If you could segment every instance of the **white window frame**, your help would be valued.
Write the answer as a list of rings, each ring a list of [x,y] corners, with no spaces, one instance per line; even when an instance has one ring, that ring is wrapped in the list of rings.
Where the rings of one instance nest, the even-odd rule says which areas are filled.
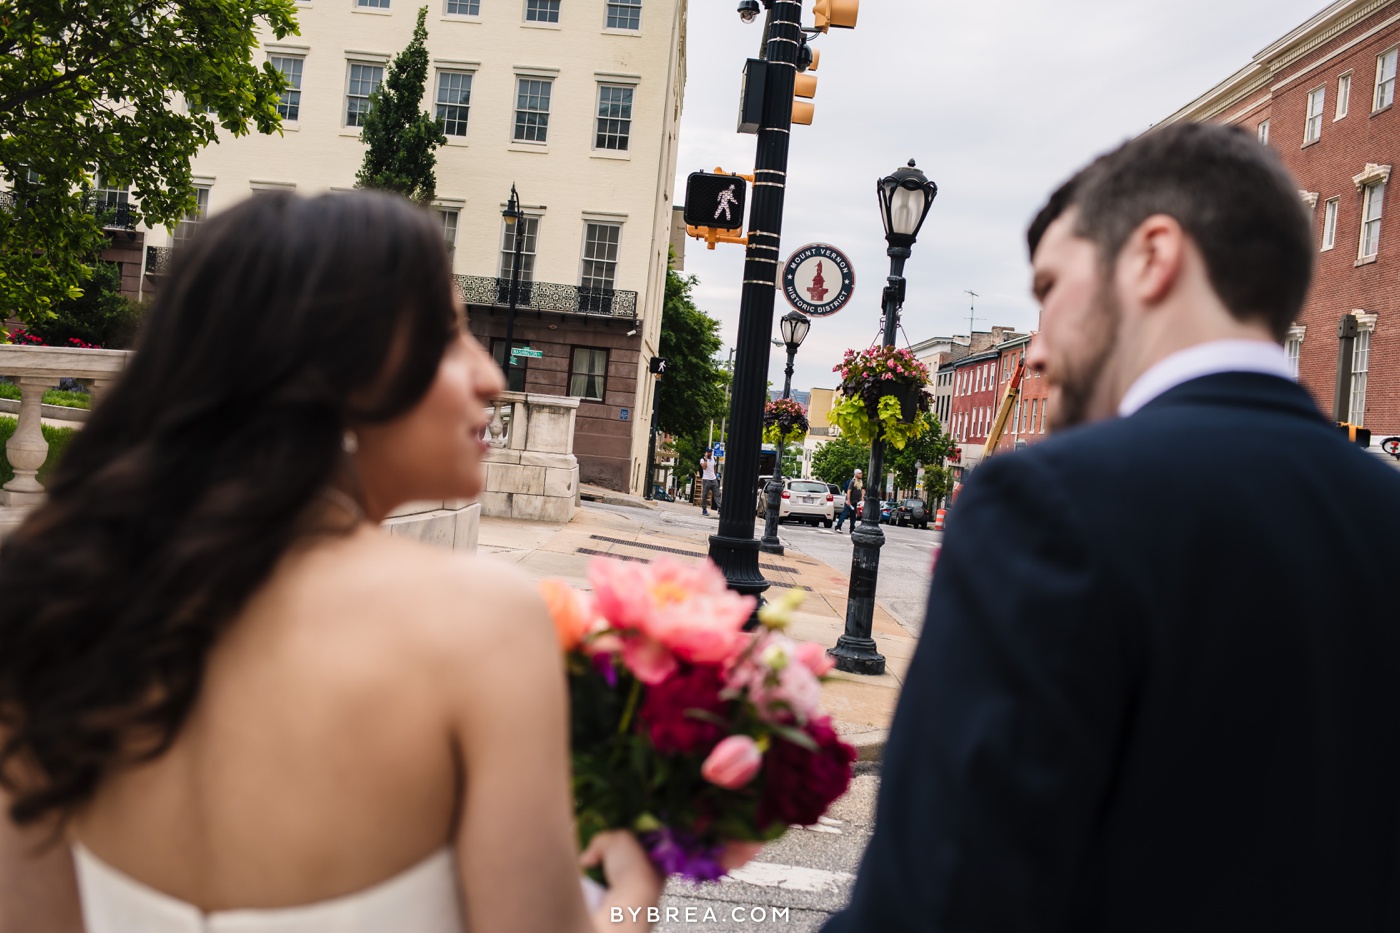
[[[354,0],[354,9],[359,10],[370,10],[387,12],[391,10],[391,0]]]
[[[599,81],[597,88],[593,139],[593,150],[598,151],[616,153],[628,153],[630,149],[630,141],[635,103],[635,85]],[[621,92],[626,96],[625,104],[615,101],[609,102],[620,107],[625,106],[625,116],[604,115],[604,92]],[[604,132],[605,123],[610,130],[614,124],[623,124],[621,133]],[[621,145],[599,145],[599,141],[606,142],[615,139],[620,141]]]
[[[1349,395],[1348,422],[1357,425],[1364,425],[1367,384],[1368,380],[1370,340],[1374,325],[1374,315],[1366,315],[1371,320],[1365,321],[1358,315],[1360,325],[1353,345],[1351,382]]]
[[[1334,248],[1336,239],[1336,233],[1339,205],[1339,198],[1335,197],[1327,200],[1324,207],[1324,224],[1321,251],[1328,251]]]
[[[112,225],[120,224],[120,213],[123,209],[130,210],[130,185],[115,185],[99,171],[94,176],[92,192],[95,198],[94,208],[99,212],[111,211],[118,215],[113,218]]]
[[[298,124],[301,103],[302,85],[306,55],[280,51],[268,51],[268,62],[284,76],[284,87],[277,108],[284,124]],[[278,59],[299,64],[294,75],[290,75],[275,64]],[[291,116],[283,111],[295,108],[296,116]],[[289,95],[295,95],[295,102],[289,101]],[[294,76],[295,83],[291,83]]]
[[[444,0],[443,5],[443,16],[454,19],[458,19],[479,20],[481,0]],[[450,7],[453,2],[472,5],[476,8],[476,13],[464,13],[451,11]]]
[[[1358,261],[1374,259],[1378,254],[1385,192],[1387,181],[1379,180],[1363,186],[1361,230],[1358,252]]]
[[[1325,97],[1327,86],[1324,84],[1310,90],[1307,99],[1303,144],[1306,145],[1317,142],[1321,138],[1322,119],[1325,108]]]
[[[1333,122],[1345,118],[1348,114],[1353,72],[1349,71],[1338,77],[1337,98],[1336,109]]]
[[[352,99],[365,101],[366,110],[356,112],[360,119],[369,111],[369,98],[377,87],[384,82],[387,66],[384,61],[353,59],[347,59],[346,77],[344,88],[343,104],[341,114],[341,122],[344,129],[357,131],[363,126],[362,122],[350,123],[350,103]],[[377,82],[373,82],[368,95],[351,95],[351,85],[355,67],[378,69],[379,75]]]
[[[518,223],[533,224],[534,232],[525,234],[521,252],[522,268],[519,279],[521,286],[532,284],[536,258],[538,254],[539,229],[543,214],[526,213]],[[514,242],[512,238],[513,225],[503,222],[500,248],[499,279],[507,281],[511,278],[511,266],[514,254]]]
[[[470,70],[438,67],[433,87],[434,119],[441,121],[444,132],[450,140],[466,140],[470,131],[471,97],[474,85],[474,72]],[[442,98],[442,84],[444,77],[456,77],[465,78],[465,87],[466,101],[458,103],[444,102]],[[447,121],[441,114],[441,108],[452,108],[465,112],[460,120],[453,120],[462,124],[462,130],[460,134],[447,130]]]
[[[556,27],[561,24],[562,16],[562,0],[524,0],[522,7],[522,17],[524,22],[529,23]],[[558,8],[551,11],[555,14],[555,19],[530,19],[531,7],[532,3],[538,4],[535,9],[540,10],[539,4],[555,4]]]
[[[450,261],[455,259],[456,240],[460,221],[460,206],[439,204],[433,208],[437,211],[444,235],[444,241],[448,251]]]
[[[554,78],[549,76],[517,73],[515,85],[515,100],[512,109],[512,132],[511,139],[514,144],[530,146],[547,146],[550,120],[552,111]],[[525,82],[539,83],[545,87],[547,96],[538,95],[544,101],[544,109],[525,109],[521,108],[522,84]],[[532,127],[526,126],[527,130],[533,129],[539,138],[531,139],[520,136],[522,113],[542,115],[543,119]]]
[[[1261,144],[1268,144],[1269,140],[1270,120],[1266,118],[1258,125],[1257,132],[1258,139]]]
[[[611,32],[636,33],[641,31],[644,0],[604,0],[604,30]],[[637,16],[637,26],[616,26],[608,24],[615,6],[627,10],[635,9]]]
[[[1392,105],[1394,98],[1397,64],[1400,59],[1400,45],[1379,54],[1377,58],[1376,78],[1374,86],[1372,112],[1376,113]]]
[[[197,205],[195,213],[186,215],[171,232],[171,247],[178,247],[189,241],[198,231],[199,226],[207,215],[209,208],[209,195],[212,185],[194,183]]]
[[[617,270],[621,257],[621,249],[623,227],[623,223],[594,219],[585,219],[584,223],[578,281],[580,289],[616,291]],[[608,228],[616,231],[615,253],[612,260],[589,256],[589,232],[591,227]],[[598,276],[590,276],[585,273],[591,263],[611,266],[611,275],[606,286],[590,285],[587,280],[602,281]]]

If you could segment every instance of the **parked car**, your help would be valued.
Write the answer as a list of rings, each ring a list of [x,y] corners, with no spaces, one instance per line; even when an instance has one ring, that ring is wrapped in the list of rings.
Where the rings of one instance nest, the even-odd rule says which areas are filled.
[[[827,484],[829,490],[833,497],[833,510],[835,515],[839,517],[843,511],[846,505],[846,496],[840,485],[834,484]]]
[[[893,515],[894,524],[901,526],[910,526],[927,529],[929,524],[928,517],[928,510],[924,500],[917,498],[906,498],[901,500]]]
[[[879,521],[882,524],[892,524],[892,515],[898,508],[897,503],[893,500],[886,500],[881,502],[880,516]]]
[[[816,480],[785,478],[780,501],[779,521],[788,520],[805,522],[813,526],[820,523],[829,529],[834,524],[833,497],[825,483]],[[766,500],[760,487],[757,515],[762,516],[766,515]]]

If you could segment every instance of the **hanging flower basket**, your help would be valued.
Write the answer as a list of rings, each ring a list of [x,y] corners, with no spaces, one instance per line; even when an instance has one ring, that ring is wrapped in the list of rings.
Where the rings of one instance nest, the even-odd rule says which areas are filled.
[[[844,434],[866,444],[873,443],[883,428],[884,438],[898,450],[928,429],[918,414],[931,410],[931,398],[925,390],[931,384],[928,367],[915,358],[909,350],[891,347],[875,347],[860,352],[848,350],[842,363],[833,369],[842,379],[837,402],[831,411],[831,419]]]
[[[769,400],[765,406],[763,440],[768,443],[800,442],[809,431],[809,422],[806,411],[799,403],[792,399]]]

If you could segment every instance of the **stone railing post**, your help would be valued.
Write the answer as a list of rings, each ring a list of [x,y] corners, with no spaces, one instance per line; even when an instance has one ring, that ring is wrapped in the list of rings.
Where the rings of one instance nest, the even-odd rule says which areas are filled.
[[[6,444],[6,454],[15,474],[12,480],[4,485],[5,504],[16,507],[36,505],[43,499],[44,488],[37,480],[37,473],[47,459],[48,445],[42,434],[41,408],[43,395],[50,386],[49,379],[22,376],[17,380],[21,393],[21,402],[16,429]]]

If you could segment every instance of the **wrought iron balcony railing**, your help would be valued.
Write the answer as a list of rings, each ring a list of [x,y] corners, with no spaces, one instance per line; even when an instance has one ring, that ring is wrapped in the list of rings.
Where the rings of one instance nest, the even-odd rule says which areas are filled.
[[[150,275],[162,275],[168,272],[172,256],[172,247],[146,246],[146,255],[145,274]]]
[[[102,220],[104,228],[115,229],[133,230],[136,226],[133,211],[129,204],[99,201],[92,207],[92,212]]]
[[[637,316],[637,293],[633,291],[606,289],[595,289],[555,283],[533,282],[519,282],[516,306],[521,309],[570,313],[635,320]],[[508,306],[510,283],[509,279],[492,277],[457,275],[453,277],[458,295],[466,304]]]

